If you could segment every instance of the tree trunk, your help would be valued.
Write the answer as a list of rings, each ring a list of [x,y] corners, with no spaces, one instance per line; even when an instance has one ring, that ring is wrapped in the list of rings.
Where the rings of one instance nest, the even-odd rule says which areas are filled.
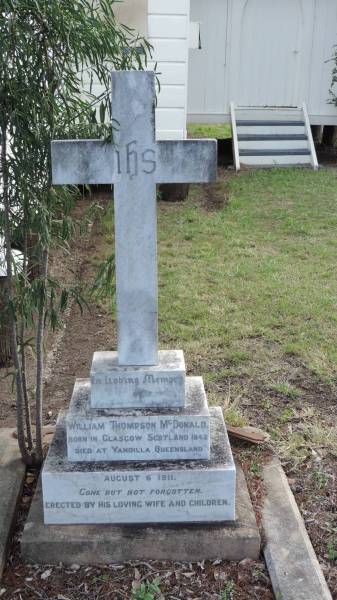
[[[7,270],[7,277],[4,278],[5,284],[5,301],[7,307],[12,301],[12,286],[13,280],[11,235],[10,214],[9,183],[8,174],[7,151],[7,128],[6,123],[2,123],[1,130],[1,164],[0,168],[2,179],[2,196],[3,206],[4,228],[5,256],[5,267]],[[9,325],[11,344],[11,353],[15,370],[17,407],[16,408],[17,424],[18,442],[21,455],[24,463],[28,465],[32,463],[32,458],[27,449],[25,438],[24,396],[23,391],[22,372],[19,354],[16,325],[16,321],[14,315],[10,314],[8,319]]]
[[[0,368],[8,367],[12,365],[11,348],[11,337],[10,328],[7,323],[5,319],[2,318],[4,313],[5,302],[6,286],[6,277],[0,277]]]
[[[44,356],[43,341],[44,331],[45,309],[45,299],[41,299],[40,303],[36,334],[36,389],[35,393],[36,409],[36,461],[41,464],[43,460],[43,437],[42,433],[43,421],[43,386]],[[40,276],[43,282],[43,289],[45,290],[47,281],[48,269],[48,263],[49,257],[47,249],[43,249],[40,267]]]

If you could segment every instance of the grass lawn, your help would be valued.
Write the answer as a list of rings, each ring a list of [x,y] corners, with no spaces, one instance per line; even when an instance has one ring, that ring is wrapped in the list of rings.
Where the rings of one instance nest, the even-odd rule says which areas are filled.
[[[189,352],[208,359],[219,356],[249,375],[257,363],[266,370],[272,359],[270,342],[281,354],[299,357],[308,368],[326,379],[335,378],[337,374],[337,286],[336,267],[337,245],[337,174],[333,171],[285,170],[252,171],[223,179],[212,189],[223,192],[224,204],[217,210],[207,210],[207,205],[199,201],[203,188],[193,188],[186,203],[167,206],[160,204],[159,222],[160,300],[160,330],[165,346],[177,341]]]
[[[224,139],[232,137],[231,128],[230,124],[218,124],[210,125],[189,123],[187,128],[188,132],[188,137],[199,138],[207,138]]]
[[[242,172],[238,175],[223,172],[217,184],[205,187],[192,187],[186,203],[159,204],[159,327],[161,346],[184,348],[190,373],[203,374],[210,401],[228,409],[227,418],[237,425],[249,419],[254,425],[262,424],[279,438],[283,429],[300,413],[309,426],[321,409],[320,398],[331,407],[335,400],[332,395],[337,379],[337,287],[336,266],[337,244],[337,174],[333,169],[316,172],[305,169],[281,169]],[[316,437],[325,437],[323,424],[317,423]],[[337,451],[336,432],[332,432],[330,447]],[[303,431],[297,446],[302,444]]]

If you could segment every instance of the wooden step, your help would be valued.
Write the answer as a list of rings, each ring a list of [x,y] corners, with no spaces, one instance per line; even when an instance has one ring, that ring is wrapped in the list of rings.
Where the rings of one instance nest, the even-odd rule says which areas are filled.
[[[287,121],[289,120],[293,121],[299,120],[303,120],[302,110],[299,108],[286,109],[286,108],[259,108],[236,107],[235,110],[236,120],[283,120]]]
[[[303,139],[298,139],[292,140],[288,138],[283,139],[279,140],[273,140],[273,136],[271,136],[270,139],[262,140],[262,141],[253,139],[245,141],[246,140],[241,141],[239,138],[238,144],[240,153],[241,154],[243,150],[251,150],[255,149],[262,150],[285,150],[289,149],[294,150],[298,149],[303,150],[309,150],[308,141],[303,135]]]
[[[260,155],[258,156],[246,156],[242,157],[240,161],[242,166],[263,167],[276,167],[283,166],[281,167],[304,166],[311,166],[311,156],[305,155],[272,155],[270,156]]]
[[[310,151],[307,149],[300,149],[298,148],[294,149],[286,148],[288,149],[278,150],[254,149],[242,150],[240,153],[241,156],[289,156],[304,155],[302,156],[310,155]]]
[[[293,127],[300,126],[304,127],[305,123],[301,120],[250,120],[246,119],[242,120],[239,119],[236,121],[237,127],[246,126],[261,126],[265,127],[272,126],[270,127],[286,126]]]
[[[260,125],[243,125],[237,126],[237,132],[238,136],[245,135],[270,135],[274,136],[279,135],[287,136],[296,135],[306,135],[305,125],[296,125],[292,126],[281,124],[283,125],[273,125],[267,126],[258,124]]]
[[[306,140],[308,139],[306,134],[249,134],[238,134],[238,141],[271,141],[292,140]]]

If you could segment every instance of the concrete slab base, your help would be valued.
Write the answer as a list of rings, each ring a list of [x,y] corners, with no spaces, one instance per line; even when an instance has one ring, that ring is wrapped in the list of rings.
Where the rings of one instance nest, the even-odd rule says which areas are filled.
[[[20,454],[17,441],[13,436],[13,429],[0,429],[0,496],[1,500],[0,509],[0,579],[1,579],[7,556],[7,551],[15,519],[18,503],[21,493],[24,481],[26,469],[21,460]]]
[[[266,490],[266,496],[263,511],[263,525],[266,541],[264,549],[264,554],[271,579],[275,596],[279,600],[332,600],[332,598],[307,532],[302,518],[282,467],[278,459],[274,458],[263,467],[263,478]]]
[[[47,564],[73,564],[88,565],[121,563],[133,560],[146,560],[199,561],[207,559],[241,560],[245,558],[258,559],[261,541],[243,472],[238,468],[237,473],[237,519],[234,523],[186,525],[124,526],[108,525],[44,525],[43,519],[41,483],[39,483],[23,533],[21,550],[24,559],[30,563]]]

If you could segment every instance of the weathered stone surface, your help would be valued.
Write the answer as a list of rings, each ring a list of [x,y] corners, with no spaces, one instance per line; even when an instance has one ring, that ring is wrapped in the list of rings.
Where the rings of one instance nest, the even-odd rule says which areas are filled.
[[[206,395],[201,377],[186,378],[186,407],[181,409],[139,410],[108,410],[90,409],[90,380],[76,380],[69,411],[66,417],[67,443],[67,456],[70,461],[85,462],[134,460],[138,461],[167,460],[209,459],[210,447],[210,421]]]
[[[158,302],[157,294],[156,183],[170,183],[207,182],[216,179],[217,151],[216,141],[194,140],[178,142],[155,142],[155,76],[153,72],[131,71],[112,72],[112,103],[114,126],[113,143],[109,144],[99,141],[60,141],[52,143],[53,184],[98,184],[114,183],[115,221],[116,289],[118,335],[118,360],[121,365],[156,365],[158,358],[157,321]]]
[[[211,421],[211,457],[209,461],[149,462],[145,464],[137,462],[103,463],[74,463],[67,459],[65,423],[64,414],[59,420],[54,438],[45,463],[42,474],[45,522],[49,524],[114,523],[119,524],[148,523],[197,522],[208,521],[213,522],[235,520],[235,468],[221,409],[210,409]]]
[[[278,459],[274,458],[263,467],[263,479],[266,491],[264,507],[262,512],[265,541],[264,554],[276,598],[280,600],[332,600],[332,598],[307,532],[302,518],[282,467]]]
[[[84,565],[122,563],[133,560],[167,560],[189,562],[220,559],[237,561],[247,558],[258,560],[261,542],[258,528],[243,473],[238,467],[237,472],[237,493],[236,498],[237,520],[233,523],[205,525],[198,524],[188,525],[127,526],[105,525],[45,525],[43,519],[42,492],[39,484],[27,519],[22,539],[21,550],[25,560],[32,563],[45,564],[57,564],[61,562],[66,565],[77,564]]]
[[[7,551],[10,538],[15,520],[18,502],[20,497],[24,481],[26,469],[21,460],[20,454],[17,441],[13,436],[13,429],[0,429],[0,496],[1,500],[0,509],[0,579],[1,579],[6,560]]]
[[[159,351],[158,356],[158,364],[154,366],[124,367],[119,365],[118,354],[114,352],[96,352],[94,355],[90,374],[91,382],[91,399],[90,403],[92,408],[140,408],[185,407],[185,382],[186,370],[183,352],[178,350],[170,351]]]
[[[154,80],[151,74],[143,77],[129,77],[125,72],[116,73],[112,88],[112,98],[113,116],[119,125],[114,137],[118,148],[117,169],[121,174],[114,190],[115,246],[117,319],[118,325],[118,360],[121,365],[156,365],[158,361],[157,320],[158,307],[157,292],[157,235],[156,212],[156,178],[155,121],[154,117],[155,105]]]

